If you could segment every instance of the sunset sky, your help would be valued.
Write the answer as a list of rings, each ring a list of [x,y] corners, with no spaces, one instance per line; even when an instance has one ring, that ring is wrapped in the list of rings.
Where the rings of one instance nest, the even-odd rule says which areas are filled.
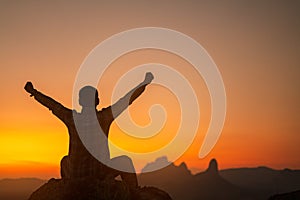
[[[285,168],[300,169],[300,58],[300,5],[299,1],[197,1],[141,1],[78,1],[0,1],[0,63],[1,91],[0,109],[0,178],[13,177],[39,177],[44,178],[59,177],[59,161],[68,151],[68,134],[64,124],[27,94],[23,88],[27,80],[31,80],[37,89],[54,98],[67,107],[72,108],[72,97],[73,85],[80,66],[87,55],[99,43],[112,35],[129,29],[141,27],[162,27],[179,31],[191,37],[204,47],[216,63],[223,78],[227,96],[227,116],[222,134],[213,150],[203,159],[197,158],[210,118],[210,108],[209,93],[201,77],[197,76],[188,62],[174,54],[158,50],[141,50],[124,55],[111,64],[98,86],[101,102],[98,109],[110,105],[112,87],[126,71],[144,63],[162,63],[176,69],[188,78],[198,97],[201,113],[198,133],[192,145],[176,163],[186,162],[189,168],[200,171],[206,168],[210,159],[217,158],[220,168],[267,166],[278,169]],[[145,125],[150,122],[148,111],[152,104],[162,104],[168,114],[166,124],[157,137],[152,140],[149,149],[158,147],[169,141],[178,127],[180,112],[176,98],[169,90],[153,83],[129,109],[136,124]],[[114,123],[111,128],[110,139],[123,147],[140,151],[145,151],[143,144],[136,141],[130,141]],[[141,76],[130,85],[138,84],[145,77]]]

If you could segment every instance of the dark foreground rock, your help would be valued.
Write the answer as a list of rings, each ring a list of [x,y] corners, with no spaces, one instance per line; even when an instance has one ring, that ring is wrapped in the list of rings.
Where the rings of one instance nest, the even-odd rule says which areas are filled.
[[[123,182],[115,180],[107,180],[80,178],[82,179],[50,179],[47,183],[43,185],[30,196],[29,200],[171,200],[171,197],[165,192],[161,190],[154,187],[146,187],[140,188],[133,192],[131,192],[128,188]]]
[[[300,198],[300,190],[296,190],[298,191],[295,191],[287,193],[273,195],[273,196],[268,199],[271,200],[299,200]]]

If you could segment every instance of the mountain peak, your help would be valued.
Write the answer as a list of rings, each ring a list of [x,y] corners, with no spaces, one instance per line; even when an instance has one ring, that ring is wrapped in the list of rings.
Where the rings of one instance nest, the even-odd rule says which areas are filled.
[[[219,169],[218,171],[218,165],[217,160],[213,158],[209,163],[208,169],[206,171],[210,173],[217,174],[218,174]]]
[[[185,170],[189,170],[185,162],[182,162],[179,166],[179,167],[184,169]]]
[[[148,172],[155,171],[159,169],[163,166],[167,166],[173,163],[167,160],[169,159],[165,156],[163,156],[158,158],[153,162],[151,162],[147,164],[146,165],[141,171],[142,171],[142,173]]]

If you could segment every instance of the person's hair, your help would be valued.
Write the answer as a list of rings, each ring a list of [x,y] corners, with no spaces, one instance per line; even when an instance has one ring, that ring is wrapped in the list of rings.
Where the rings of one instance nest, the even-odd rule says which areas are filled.
[[[84,107],[94,107],[98,105],[99,104],[99,100],[98,93],[97,89],[91,86],[84,86],[84,87],[80,89],[79,94],[79,104]]]

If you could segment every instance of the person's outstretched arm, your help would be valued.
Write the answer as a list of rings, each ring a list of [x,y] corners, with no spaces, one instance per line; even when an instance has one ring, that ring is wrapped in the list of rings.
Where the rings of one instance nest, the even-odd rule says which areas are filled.
[[[147,72],[145,76],[145,78],[143,82],[142,82],[134,88],[123,97],[116,102],[116,103],[111,106],[112,114],[113,114],[113,118],[115,118],[125,110],[128,106],[132,104],[132,102],[136,99],[142,94],[145,89],[146,86],[152,82],[153,78],[154,78],[152,73],[151,72]]]
[[[67,116],[70,112],[71,110],[65,107],[50,97],[47,96],[40,92],[34,88],[31,82],[27,82],[24,88],[24,89],[40,103],[51,110],[53,114],[57,116],[60,119],[65,122],[68,116]]]

